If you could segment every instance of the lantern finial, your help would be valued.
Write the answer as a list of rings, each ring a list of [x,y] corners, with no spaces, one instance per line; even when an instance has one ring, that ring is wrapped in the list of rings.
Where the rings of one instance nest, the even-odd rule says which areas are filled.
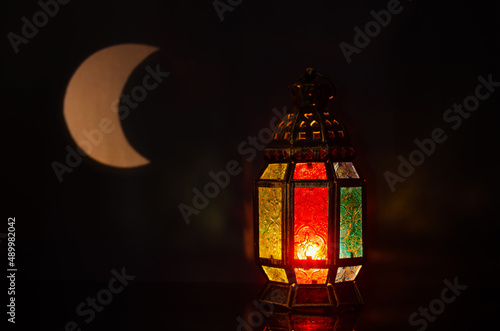
[[[308,82],[312,81],[315,78],[316,74],[316,70],[315,72],[314,68],[306,68],[305,75],[304,73],[305,78]]]

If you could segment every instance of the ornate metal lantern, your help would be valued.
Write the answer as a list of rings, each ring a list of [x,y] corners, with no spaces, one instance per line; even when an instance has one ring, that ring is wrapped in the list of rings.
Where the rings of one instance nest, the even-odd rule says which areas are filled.
[[[355,307],[362,304],[362,299],[354,280],[362,266],[364,259],[363,235],[366,224],[365,182],[352,162],[355,152],[351,145],[346,131],[327,107],[334,94],[335,88],[330,82],[326,84],[321,82],[326,80],[309,67],[297,83],[289,86],[292,102],[292,109],[274,129],[273,139],[264,150],[266,164],[255,183],[254,208],[255,258],[268,281],[261,294],[260,300],[294,309]]]

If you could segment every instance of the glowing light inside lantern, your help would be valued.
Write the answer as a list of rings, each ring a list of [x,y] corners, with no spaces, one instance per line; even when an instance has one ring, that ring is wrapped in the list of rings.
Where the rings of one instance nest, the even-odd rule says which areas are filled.
[[[294,188],[294,258],[300,260],[327,260],[328,218],[328,188]]]

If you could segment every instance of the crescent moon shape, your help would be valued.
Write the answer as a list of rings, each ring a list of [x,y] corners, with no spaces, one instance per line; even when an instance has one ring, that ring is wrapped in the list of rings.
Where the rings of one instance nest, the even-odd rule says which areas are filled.
[[[68,84],[64,100],[64,116],[66,124],[72,137],[80,149],[84,151],[88,156],[101,163],[112,167],[127,168],[136,167],[149,164],[149,160],[138,153],[129,143],[122,129],[118,112],[119,100],[127,80],[135,68],[148,56],[159,49],[156,47],[138,44],[121,44],[102,49],[88,57],[76,70]]]

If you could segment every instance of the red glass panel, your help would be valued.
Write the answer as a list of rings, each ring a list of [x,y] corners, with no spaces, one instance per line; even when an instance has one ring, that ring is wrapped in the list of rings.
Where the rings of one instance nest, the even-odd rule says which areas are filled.
[[[327,178],[325,164],[320,162],[311,162],[307,163],[296,163],[293,179],[319,179],[326,180]]]
[[[336,320],[334,316],[319,316],[297,315],[292,315],[291,318],[293,322],[293,330],[298,331],[312,331],[339,330],[339,331],[344,329],[339,328],[335,328],[335,322]],[[347,329],[344,330],[352,330],[353,329]]]
[[[325,286],[321,288],[297,288],[295,299],[295,304],[329,304],[330,300],[329,299],[328,290]]]
[[[294,258],[301,260],[327,260],[328,218],[328,188],[294,188]]]

